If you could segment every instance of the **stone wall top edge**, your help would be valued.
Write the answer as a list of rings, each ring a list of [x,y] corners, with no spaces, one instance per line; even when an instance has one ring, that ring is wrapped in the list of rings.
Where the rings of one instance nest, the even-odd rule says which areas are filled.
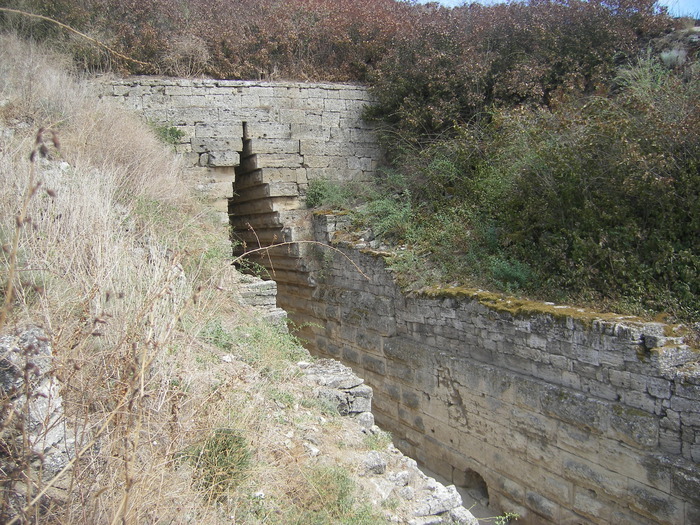
[[[414,297],[438,300],[452,299],[458,301],[477,302],[489,310],[517,317],[528,317],[545,316],[550,318],[555,322],[559,321],[570,326],[573,323],[582,325],[602,334],[637,339],[643,334],[668,339],[677,339],[672,332],[681,325],[672,325],[662,322],[650,321],[631,315],[627,315],[610,312],[601,312],[578,306],[561,305],[550,302],[525,299],[475,288],[461,287],[429,287],[411,292]]]
[[[154,86],[163,85],[190,86],[233,87],[285,87],[305,89],[350,90],[357,90],[366,91],[369,87],[361,84],[349,83],[313,82],[291,81],[269,81],[247,80],[222,80],[202,78],[201,79],[191,78],[162,77],[150,76],[132,76],[122,78],[112,79],[108,82],[114,85],[131,85],[138,84]]]
[[[471,307],[467,305],[478,305],[484,312],[527,321],[544,320],[547,324],[556,325],[568,330],[585,331],[643,347],[648,351],[656,349],[657,365],[670,362],[674,354],[685,363],[700,361],[700,354],[683,343],[683,326],[645,320],[635,316],[606,312],[598,312],[587,308],[519,298],[475,288],[461,287],[427,287],[422,289],[401,293],[418,301],[434,301],[438,305],[446,300],[454,301],[454,307]],[[390,253],[366,248],[350,241],[337,240],[337,245],[366,256],[384,266],[383,259]],[[314,220],[323,220],[318,215],[314,215]]]

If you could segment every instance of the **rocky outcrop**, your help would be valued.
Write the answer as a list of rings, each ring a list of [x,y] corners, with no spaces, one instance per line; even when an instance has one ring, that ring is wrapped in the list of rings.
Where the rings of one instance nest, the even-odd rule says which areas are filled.
[[[454,485],[446,486],[426,475],[418,468],[416,461],[404,455],[390,442],[385,448],[368,452],[361,457],[356,468],[364,494],[376,505],[388,506],[391,501],[397,509],[386,512],[386,518],[391,522],[413,525],[454,524],[477,525],[477,520],[462,504],[462,499]],[[331,405],[341,414],[356,419],[362,431],[367,434],[377,434],[382,431],[374,424],[374,418],[371,412],[372,398],[372,389],[348,367],[333,359],[321,359],[311,362],[300,362],[300,367],[314,386],[313,392],[317,398]],[[310,454],[316,456],[323,452],[312,443],[307,445]]]
[[[32,326],[13,334],[0,337],[0,400],[2,408],[0,415],[0,440],[3,444],[0,460],[3,477],[2,487],[5,492],[6,500],[15,511],[26,503],[27,488],[25,475],[30,472],[36,477],[30,480],[33,485],[39,485],[50,480],[66,466],[74,455],[75,441],[73,433],[66,423],[58,381],[53,372],[53,355],[50,341],[43,329]],[[46,497],[59,502],[63,498],[60,485],[55,485],[53,490]]]

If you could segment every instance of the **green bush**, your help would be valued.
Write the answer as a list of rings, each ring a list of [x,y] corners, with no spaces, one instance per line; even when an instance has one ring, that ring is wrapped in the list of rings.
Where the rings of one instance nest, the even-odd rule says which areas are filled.
[[[212,500],[223,501],[246,477],[251,464],[252,453],[246,440],[239,432],[229,429],[216,429],[213,434],[200,445],[190,447],[183,452],[179,454],[179,459],[191,462],[197,472],[196,479]]]
[[[683,320],[700,316],[700,179],[697,171],[700,148],[700,82],[697,70],[670,70],[645,54],[636,65],[619,70],[613,96],[562,97],[553,107],[492,108],[488,119],[478,120],[419,149],[407,149],[400,157],[406,190],[370,203],[364,209],[378,234],[403,240],[410,239],[416,254],[429,254],[429,261],[416,256],[402,258],[401,272],[412,272],[425,276],[439,269],[442,281],[465,280],[511,292],[518,290],[546,299],[594,301],[598,306],[636,313],[666,311]]]
[[[174,126],[164,125],[158,125],[154,124],[153,128],[156,134],[164,143],[172,145],[176,145],[180,144],[182,139],[185,135],[185,132]]]
[[[352,199],[350,188],[337,182],[324,179],[315,179],[310,181],[306,195],[306,205],[308,208],[321,207],[333,209],[344,209],[349,207]]]

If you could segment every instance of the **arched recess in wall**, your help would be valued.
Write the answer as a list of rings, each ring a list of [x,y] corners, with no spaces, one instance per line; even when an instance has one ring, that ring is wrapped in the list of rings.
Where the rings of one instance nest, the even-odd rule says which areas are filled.
[[[465,491],[475,502],[484,507],[489,507],[489,493],[487,484],[483,477],[476,471],[471,469],[462,470],[454,468],[453,471],[453,483],[459,488]]]

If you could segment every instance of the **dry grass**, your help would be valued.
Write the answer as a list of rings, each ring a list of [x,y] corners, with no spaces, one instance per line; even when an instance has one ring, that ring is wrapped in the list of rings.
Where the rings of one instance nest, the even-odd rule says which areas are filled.
[[[87,83],[76,79],[66,58],[0,34],[0,221],[2,296],[8,299],[0,323],[0,333],[15,332],[32,323],[43,327],[51,341],[67,420],[76,433],[72,463],[53,480],[26,474],[42,469],[26,442],[17,446],[17,458],[0,457],[0,463],[16,460],[19,474],[1,481],[0,521],[20,523],[305,523],[309,508],[322,507],[325,495],[317,488],[319,472],[310,466],[300,437],[304,430],[322,425],[332,434],[325,409],[308,400],[307,389],[294,380],[299,370],[290,364],[308,355],[293,338],[258,320],[255,313],[240,305],[236,289],[241,278],[230,265],[225,233],[189,195],[177,158],[136,118],[99,100]],[[7,506],[13,492],[24,509],[18,512]],[[349,491],[348,484],[340,475],[339,491]],[[219,443],[215,436],[236,436]],[[342,508],[351,523],[353,510]],[[10,407],[7,395],[0,405]]]

